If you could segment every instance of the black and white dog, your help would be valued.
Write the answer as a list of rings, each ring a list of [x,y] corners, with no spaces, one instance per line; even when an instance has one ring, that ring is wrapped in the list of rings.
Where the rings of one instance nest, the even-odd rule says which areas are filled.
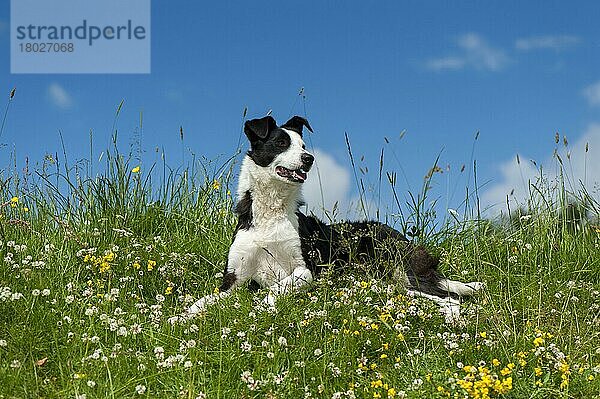
[[[269,291],[265,301],[268,305],[274,306],[276,296],[308,284],[325,267],[341,268],[354,263],[371,264],[382,274],[387,273],[404,284],[411,294],[425,297],[438,302],[448,322],[454,322],[459,314],[459,297],[472,295],[484,285],[478,281],[467,284],[443,278],[437,270],[438,260],[422,248],[411,244],[401,233],[386,225],[376,222],[359,222],[327,224],[312,216],[306,216],[298,210],[302,202],[301,188],[315,159],[306,149],[302,137],[303,128],[313,131],[305,118],[295,116],[279,127],[270,115],[262,118],[246,121],[244,131],[250,143],[250,148],[242,163],[238,189],[236,211],[238,220],[219,292],[201,298],[187,310],[188,316],[203,311],[206,306],[227,295],[236,287],[250,280]]]

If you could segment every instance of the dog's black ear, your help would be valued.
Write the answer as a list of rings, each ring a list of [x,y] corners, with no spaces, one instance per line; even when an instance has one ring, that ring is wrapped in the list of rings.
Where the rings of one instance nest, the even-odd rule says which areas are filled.
[[[285,128],[286,128],[294,131],[298,133],[302,136],[303,127],[305,126],[310,132],[314,132],[313,131],[309,123],[305,118],[298,116],[294,116],[284,124],[280,127]]]
[[[266,117],[246,121],[244,125],[244,131],[249,140],[252,142],[256,141],[258,139],[264,139],[268,136],[269,132],[277,127],[276,122],[271,116],[264,116]]]

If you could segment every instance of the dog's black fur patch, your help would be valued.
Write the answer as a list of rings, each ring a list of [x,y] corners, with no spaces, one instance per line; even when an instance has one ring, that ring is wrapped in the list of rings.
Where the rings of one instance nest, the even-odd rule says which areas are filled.
[[[277,128],[268,132],[268,135],[264,138],[258,139],[251,143],[251,148],[248,152],[248,154],[253,161],[258,165],[262,167],[268,167],[278,155],[288,150],[291,144],[291,139],[288,133],[281,128]]]
[[[422,247],[413,245],[398,231],[385,224],[371,221],[367,222],[350,222],[331,224],[327,224],[312,216],[307,216],[300,212],[297,212],[303,257],[308,269],[316,275],[323,271],[323,268],[333,264],[334,269],[340,269],[352,263],[370,264],[376,274],[383,275],[393,272],[393,268],[401,264],[404,268],[411,286],[424,293],[441,297],[448,297],[449,293],[439,288],[438,284],[443,277],[437,270],[439,260],[430,254]]]
[[[238,216],[238,220],[236,228],[234,234],[234,240],[236,235],[239,230],[248,230],[252,225],[252,198],[249,190],[244,193],[243,197],[239,200],[235,208],[235,212]]]

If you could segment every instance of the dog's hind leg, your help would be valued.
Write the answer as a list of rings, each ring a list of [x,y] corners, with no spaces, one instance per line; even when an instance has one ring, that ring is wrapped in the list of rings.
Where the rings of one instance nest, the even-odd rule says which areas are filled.
[[[451,280],[443,278],[437,283],[438,287],[447,292],[456,294],[459,296],[472,296],[478,291],[485,287],[485,283],[477,282],[464,283],[459,281]]]
[[[304,266],[299,266],[294,269],[291,275],[286,277],[269,287],[269,292],[263,301],[270,306],[274,306],[278,295],[284,294],[300,288],[312,282],[313,278],[311,271]]]
[[[446,297],[442,298],[434,295],[430,295],[419,291],[408,290],[406,295],[417,297],[425,298],[434,302],[438,305],[441,313],[444,314],[445,322],[449,324],[456,324],[460,322],[460,301],[456,299],[450,297]]]

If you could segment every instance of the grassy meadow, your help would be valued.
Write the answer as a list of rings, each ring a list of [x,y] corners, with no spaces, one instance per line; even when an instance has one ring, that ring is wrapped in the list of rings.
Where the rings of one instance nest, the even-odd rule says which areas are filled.
[[[169,170],[164,164],[146,168],[132,157],[108,151],[103,154],[104,169],[94,174],[86,163],[69,164],[48,155],[37,167],[17,172],[7,164],[0,174],[0,398],[521,398],[600,398],[600,228],[597,223],[599,206],[586,192],[571,193],[579,206],[567,206],[566,188],[549,184],[522,209],[514,210],[510,218],[487,220],[473,216],[436,228],[435,234],[414,236],[441,257],[441,269],[452,279],[485,281],[487,290],[462,306],[463,322],[449,326],[432,302],[405,296],[402,287],[357,272],[343,276],[322,275],[309,289],[280,298],[274,311],[260,305],[264,294],[241,289],[192,321],[177,317],[193,299],[213,291],[219,284],[235,222],[231,182],[237,168],[233,162],[195,162],[186,170]],[[399,228],[409,229],[423,220],[421,199],[406,207]]]

